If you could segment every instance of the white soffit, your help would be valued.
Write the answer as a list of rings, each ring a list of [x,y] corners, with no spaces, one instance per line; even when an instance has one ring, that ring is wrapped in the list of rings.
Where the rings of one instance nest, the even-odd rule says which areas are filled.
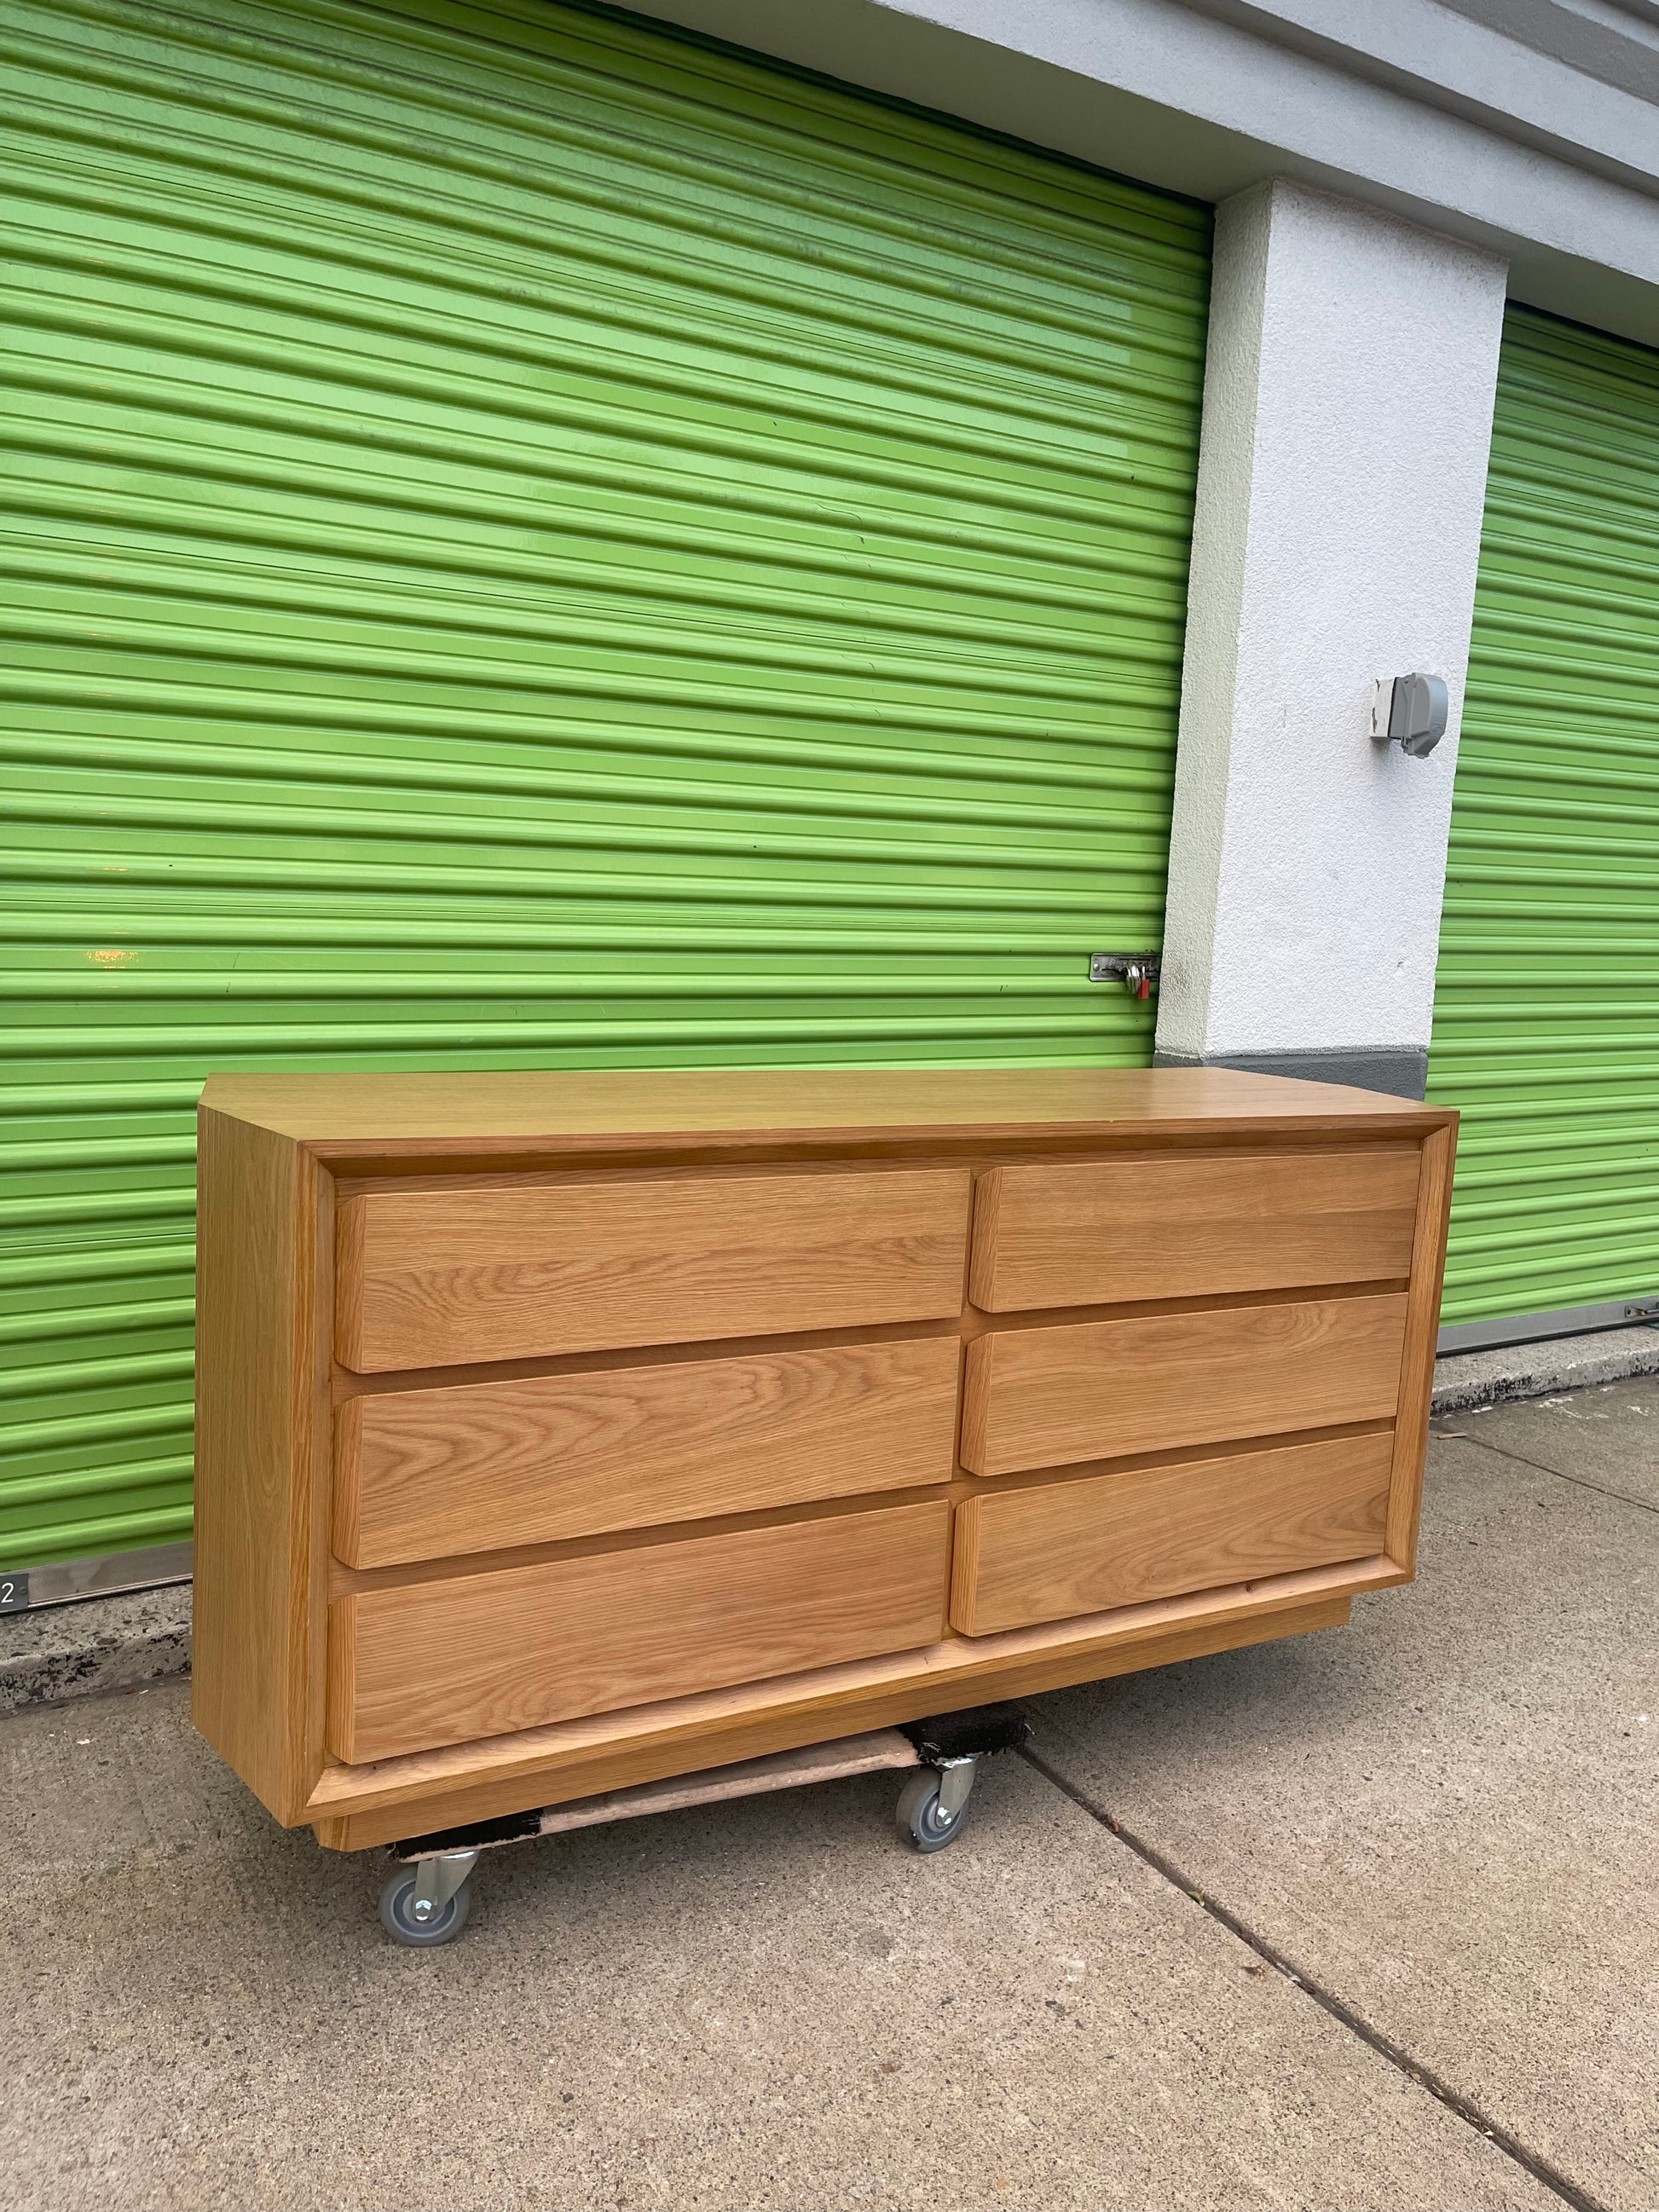
[[[1370,202],[1509,258],[1512,295],[1556,312],[1659,345],[1659,11],[1631,0],[1277,0],[1272,8],[1243,0],[634,0],[639,11],[1066,152],[1158,185],[1215,202],[1279,173]]]

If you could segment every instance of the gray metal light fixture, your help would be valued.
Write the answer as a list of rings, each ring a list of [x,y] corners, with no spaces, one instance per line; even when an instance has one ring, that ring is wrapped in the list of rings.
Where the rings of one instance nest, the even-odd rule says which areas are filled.
[[[1413,673],[1376,680],[1372,714],[1371,735],[1377,743],[1398,742],[1405,753],[1419,758],[1431,752],[1446,730],[1449,709],[1448,687],[1443,678],[1424,672]]]

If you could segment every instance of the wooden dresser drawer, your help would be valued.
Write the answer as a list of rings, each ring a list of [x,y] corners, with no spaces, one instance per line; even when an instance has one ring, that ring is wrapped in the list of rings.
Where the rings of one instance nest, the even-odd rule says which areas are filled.
[[[969,1182],[966,1170],[930,1169],[763,1175],[707,1174],[379,1191],[351,1196],[340,1208],[337,1234],[337,1353],[345,1367],[369,1371],[937,1318],[958,1311],[964,1267]]]
[[[966,1366],[961,1455],[963,1467],[985,1476],[1066,1465],[1113,1456],[1393,1416],[1399,1393],[1407,1301],[1402,1293],[1261,1304],[990,1332],[969,1345]]]
[[[954,1466],[959,1343],[955,1336],[756,1352],[715,1361],[693,1360],[356,1396],[341,1406],[336,1421],[334,1552],[349,1565],[370,1567],[950,1480]]]
[[[1394,1438],[1383,1434],[1317,1442],[1126,1473],[1018,1487],[969,1499],[957,1510],[951,1617],[963,1634],[982,1635],[1376,1555],[1382,1550]]]
[[[574,1556],[515,1569],[423,1582],[336,1599],[330,1610],[329,1748],[352,1765],[933,1643],[944,1632],[950,1506],[940,1499]]]
[[[1411,1267],[1420,1159],[1415,1146],[1370,1148],[1199,1153],[1174,1151],[1089,1163],[1018,1164],[991,1170],[979,1178],[975,1197],[970,1296],[986,1311],[1002,1311],[1405,1279]]]

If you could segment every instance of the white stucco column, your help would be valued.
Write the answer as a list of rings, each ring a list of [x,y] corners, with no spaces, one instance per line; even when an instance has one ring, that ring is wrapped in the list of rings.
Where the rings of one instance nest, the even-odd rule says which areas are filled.
[[[1420,1094],[1429,1033],[1459,714],[1468,647],[1506,272],[1501,259],[1370,208],[1279,179],[1243,193],[1218,210],[1158,1038],[1160,1060],[1218,1062]],[[1452,702],[1448,733],[1431,757],[1413,759],[1370,738],[1373,679],[1416,670],[1444,677]]]

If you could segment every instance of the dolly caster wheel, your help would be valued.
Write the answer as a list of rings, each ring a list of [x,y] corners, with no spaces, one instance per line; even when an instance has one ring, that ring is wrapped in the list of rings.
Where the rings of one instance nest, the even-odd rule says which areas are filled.
[[[454,1941],[461,1933],[469,1917],[471,1895],[468,1880],[478,1853],[468,1850],[422,1860],[413,1866],[400,1865],[388,1880],[380,1899],[380,1919],[389,1936],[396,1942],[413,1948],[432,1948]]]
[[[956,1840],[965,1824],[975,1760],[965,1758],[939,1767],[924,1767],[911,1778],[899,1796],[896,1817],[900,1833],[921,1853],[938,1852]]]

